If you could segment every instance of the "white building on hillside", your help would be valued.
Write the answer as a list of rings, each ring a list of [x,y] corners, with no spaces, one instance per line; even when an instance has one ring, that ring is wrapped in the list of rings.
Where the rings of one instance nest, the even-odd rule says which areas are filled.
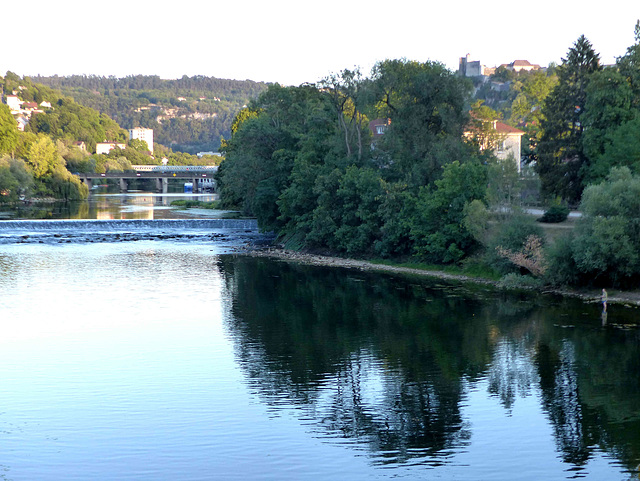
[[[129,129],[129,140],[136,139],[146,142],[150,152],[153,153],[154,148],[153,139],[153,129],[150,129],[139,127],[133,129]]]
[[[114,142],[110,142],[104,141],[106,142],[100,142],[96,144],[96,154],[107,154],[115,148],[119,148],[123,150],[125,149],[126,145],[122,143]]]
[[[15,95],[7,95],[5,99],[6,105],[8,105],[11,110],[12,113],[19,113],[21,110],[23,102]]]

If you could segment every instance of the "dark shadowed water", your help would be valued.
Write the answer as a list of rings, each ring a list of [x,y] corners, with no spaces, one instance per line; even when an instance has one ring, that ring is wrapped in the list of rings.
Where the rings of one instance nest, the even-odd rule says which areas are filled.
[[[82,241],[86,227],[70,243],[52,235],[41,243],[16,235],[0,246],[0,480],[312,480],[424,479],[487,480],[635,480],[640,460],[640,331],[635,324],[639,311],[610,305],[605,327],[597,305],[534,295],[505,295],[482,288],[339,269],[308,267],[234,254],[229,239],[251,230],[208,227],[210,234],[196,234],[203,226],[180,229],[193,238],[143,238],[126,242],[112,234],[100,242]],[[228,234],[223,243],[213,232]]]

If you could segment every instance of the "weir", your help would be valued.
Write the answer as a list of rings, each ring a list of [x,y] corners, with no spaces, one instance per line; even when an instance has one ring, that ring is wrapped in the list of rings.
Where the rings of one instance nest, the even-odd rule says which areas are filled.
[[[204,230],[218,231],[225,230],[258,231],[258,225],[256,219],[160,219],[156,220],[140,219],[124,219],[122,220],[14,220],[0,221],[0,235],[27,233],[32,232],[73,231],[77,233],[89,232],[154,231],[169,230],[173,231]]]
[[[129,219],[125,220],[20,220],[0,221],[0,245],[19,244],[101,243],[111,243],[139,241],[203,242],[208,244],[212,243],[229,248],[241,248],[251,245],[268,245],[273,239],[273,234],[260,232],[255,219],[161,219],[157,220],[139,219]]]

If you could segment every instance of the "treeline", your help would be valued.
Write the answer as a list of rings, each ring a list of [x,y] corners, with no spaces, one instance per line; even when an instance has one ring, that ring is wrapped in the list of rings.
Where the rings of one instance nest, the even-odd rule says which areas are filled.
[[[33,77],[34,81],[60,90],[80,104],[106,114],[125,128],[143,127],[154,129],[155,141],[176,150],[194,153],[198,151],[215,151],[219,149],[221,138],[229,138],[232,121],[237,112],[252,99],[256,98],[266,88],[266,84],[249,80],[241,81],[202,76],[184,77],[168,81],[157,76],[131,76],[123,78],[77,75],[65,77]]]
[[[235,118],[232,139],[223,146],[227,156],[218,172],[223,204],[256,216],[264,229],[276,231],[288,247],[328,250],[349,255],[433,263],[457,263],[499,273],[506,284],[587,283],[630,285],[640,279],[640,211],[635,198],[640,180],[634,142],[620,142],[637,125],[640,81],[640,21],[636,29],[636,41],[613,67],[603,69],[589,42],[581,36],[552,76],[532,74],[522,83],[520,100],[511,106],[510,121],[524,115],[537,129],[528,159],[542,181],[542,195],[567,217],[567,203],[582,203],[583,216],[574,235],[547,246],[540,225],[518,211],[521,183],[515,164],[520,159],[497,160],[471,126],[492,110],[474,102],[477,114],[470,118],[472,84],[436,63],[389,60],[377,64],[368,78],[348,69],[317,84],[289,87],[272,86]],[[375,128],[372,134],[368,122],[376,119]]]
[[[640,22],[635,27],[635,42],[613,65],[601,66],[599,55],[584,36],[580,37],[560,65],[552,65],[546,70],[513,72],[500,67],[484,84],[477,79],[475,96],[497,111],[498,117],[526,132],[524,151],[528,161],[535,166],[542,183],[542,192],[546,197],[557,196],[576,207],[579,203],[584,189],[590,184],[602,182],[613,166],[629,166],[635,174],[640,166],[640,141],[634,133],[640,130],[640,80],[639,76],[640,52]]]
[[[220,157],[206,156],[200,158],[159,145],[155,145],[153,157],[146,143],[135,139],[128,141],[128,133],[108,116],[88,107],[80,105],[57,90],[35,83],[30,78],[22,78],[8,71],[4,78],[0,77],[0,90],[9,95],[16,94],[24,103],[37,103],[37,108],[30,106],[18,115],[29,118],[23,132],[18,130],[16,119],[7,105],[0,104],[0,202],[9,202],[36,197],[51,197],[63,199],[74,199],[85,198],[88,194],[86,186],[72,173],[85,172],[120,172],[131,169],[131,164],[160,164],[163,158],[167,159],[169,165],[210,165],[219,163]],[[94,154],[97,142],[117,142],[125,145],[125,149],[115,148],[108,154]]]
[[[372,78],[362,78],[359,72],[346,70],[320,84],[285,88],[273,85],[237,117],[232,138],[225,147],[226,157],[220,168],[221,197],[225,205],[238,205],[247,213],[255,215],[263,228],[277,231],[289,245],[326,248],[354,256],[413,256],[429,262],[458,262],[475,249],[476,242],[463,224],[466,206],[472,201],[486,197],[487,163],[496,161],[462,136],[468,121],[467,110],[471,84],[437,63],[420,63],[401,60],[389,60],[376,65]],[[369,120],[383,119],[385,133],[374,141],[369,130]]]
[[[16,125],[16,121],[6,105],[0,103],[0,203],[7,203],[34,197],[51,197],[63,199],[80,199],[88,197],[88,190],[86,185],[82,184],[78,177],[71,174],[66,167],[66,161],[59,151],[65,147],[61,140],[57,142],[44,133],[37,134],[30,132],[19,132]]]
[[[42,112],[32,114],[29,122],[25,127],[25,132],[41,133],[46,134],[54,140],[62,140],[68,143],[78,141],[85,142],[88,150],[94,152],[97,142],[110,141],[125,142],[129,134],[107,115],[101,114],[95,110],[77,103],[57,90],[35,83],[29,78],[21,78],[12,72],[8,72],[2,81],[3,89],[6,95],[16,92],[21,101],[28,102],[34,102]],[[42,102],[47,102],[52,107],[42,106]]]

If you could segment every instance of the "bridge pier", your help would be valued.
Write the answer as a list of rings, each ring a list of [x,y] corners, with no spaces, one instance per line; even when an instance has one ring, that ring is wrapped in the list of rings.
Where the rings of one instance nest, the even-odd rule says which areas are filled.
[[[128,188],[128,183],[126,179],[124,178],[120,178],[120,191],[123,192],[127,192]]]
[[[84,184],[87,185],[87,186],[90,192],[92,189],[92,180],[89,178],[83,178],[81,179]]]
[[[156,192],[166,194],[168,193],[168,181],[169,179],[165,177],[166,178],[157,178],[155,179],[156,183]]]

